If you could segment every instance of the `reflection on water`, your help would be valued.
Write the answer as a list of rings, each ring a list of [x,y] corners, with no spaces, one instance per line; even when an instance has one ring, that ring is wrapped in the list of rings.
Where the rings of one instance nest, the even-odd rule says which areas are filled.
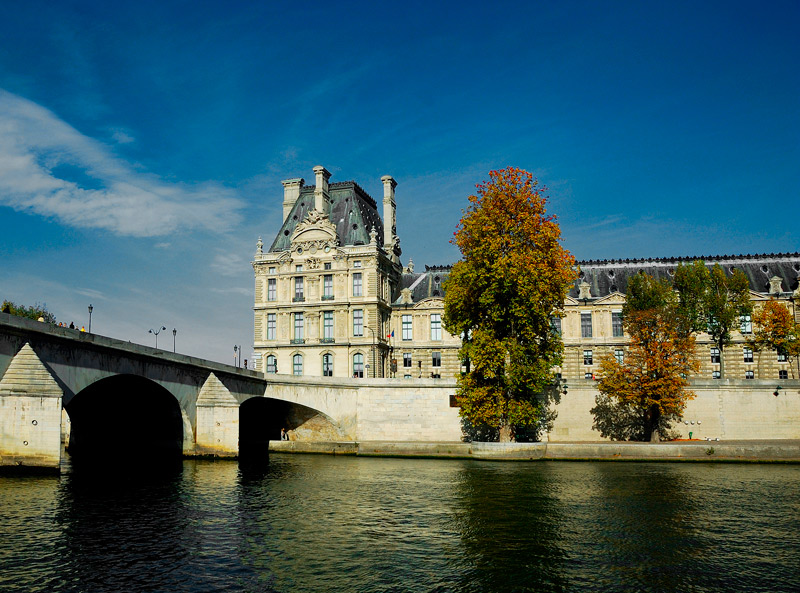
[[[800,466],[607,463],[493,463],[464,460],[407,460],[273,454],[268,464],[240,465],[234,462],[187,461],[162,468],[120,465],[113,468],[69,467],[61,477],[0,477],[0,590],[12,592],[50,591],[260,591],[455,591],[796,591],[800,570]]]

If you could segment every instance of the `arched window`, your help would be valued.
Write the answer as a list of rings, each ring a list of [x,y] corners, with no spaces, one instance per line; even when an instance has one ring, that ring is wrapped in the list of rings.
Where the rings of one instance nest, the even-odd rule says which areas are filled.
[[[273,355],[268,355],[266,358],[266,373],[277,373],[277,358]]]
[[[328,353],[323,355],[322,360],[322,366],[323,376],[329,377],[333,377],[333,355]]]
[[[303,375],[303,358],[301,354],[295,354],[293,357],[293,375]]]
[[[359,353],[355,353],[353,357],[353,378],[364,378],[364,361],[363,354]]]

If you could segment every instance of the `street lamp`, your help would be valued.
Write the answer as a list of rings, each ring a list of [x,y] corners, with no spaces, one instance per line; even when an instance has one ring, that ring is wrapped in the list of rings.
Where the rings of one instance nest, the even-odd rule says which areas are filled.
[[[175,328],[172,330],[173,336],[173,353],[177,352],[176,351],[176,346],[175,348],[176,341],[176,337],[177,331]]]
[[[372,367],[373,365],[372,374],[373,379],[376,377],[375,358],[375,349],[376,335],[374,330],[370,326],[366,326],[367,329],[372,332],[373,341],[372,344]]]
[[[238,368],[240,363],[241,357],[241,353],[242,347],[238,345],[234,345],[234,366]],[[238,361],[237,358],[237,354],[238,356]]]
[[[167,330],[165,326],[162,326],[160,329],[155,331],[152,329],[149,330],[149,333],[154,334],[155,338],[155,346],[156,350],[158,348],[157,343],[158,334],[163,330]]]
[[[90,303],[88,307],[89,319],[88,328],[88,332],[91,333],[91,324],[93,307]]]

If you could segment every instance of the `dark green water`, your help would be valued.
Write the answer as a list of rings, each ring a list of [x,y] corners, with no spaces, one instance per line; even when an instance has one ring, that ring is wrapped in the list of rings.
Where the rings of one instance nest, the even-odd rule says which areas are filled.
[[[500,591],[732,591],[797,592],[800,588],[800,465],[598,463],[507,463],[273,455],[267,467],[247,470],[234,462],[189,461],[161,473],[70,468],[60,477],[0,477],[0,592],[262,591],[266,592],[385,591],[489,592]]]

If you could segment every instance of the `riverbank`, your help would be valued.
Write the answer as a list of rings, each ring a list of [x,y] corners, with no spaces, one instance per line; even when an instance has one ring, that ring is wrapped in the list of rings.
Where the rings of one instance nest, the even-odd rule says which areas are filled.
[[[574,461],[644,461],[697,462],[720,461],[731,462],[800,463],[800,440],[761,440],[757,441],[682,441],[659,443],[621,442],[553,442],[531,443],[396,442],[382,441],[348,442],[270,441],[269,452],[391,457],[442,458],[518,461],[555,460]]]

